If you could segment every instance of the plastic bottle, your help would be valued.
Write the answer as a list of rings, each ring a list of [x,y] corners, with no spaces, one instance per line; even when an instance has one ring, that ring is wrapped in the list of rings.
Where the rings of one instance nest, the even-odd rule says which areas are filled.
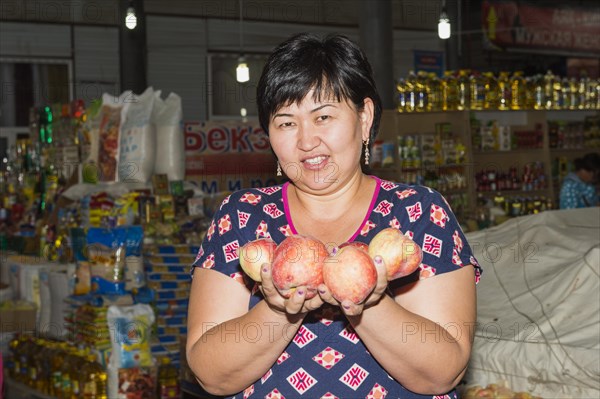
[[[511,102],[511,87],[509,77],[509,72],[500,72],[498,79],[498,92],[499,96],[498,101],[498,110],[509,110]]]
[[[534,104],[533,108],[537,110],[541,110],[545,109],[546,102],[545,95],[545,90],[544,77],[539,74],[534,76]]]
[[[162,357],[158,372],[158,379],[157,383],[158,391],[158,399],[180,399],[181,396],[178,370],[176,366],[171,363],[169,357]]]
[[[554,82],[555,78],[551,71],[549,69],[543,78],[544,80],[544,108],[549,110],[554,108]]]
[[[474,72],[470,75],[469,80],[470,104],[470,109],[475,110],[483,110],[485,101],[485,79],[479,72]]]
[[[515,110],[521,110],[527,108],[527,91],[525,79],[523,77],[523,72],[521,71],[514,72],[510,82],[510,90],[511,96],[510,109]]]
[[[442,111],[457,110],[458,90],[458,86],[457,81],[454,75],[453,71],[445,71],[444,76],[442,79]]]
[[[60,394],[59,398],[64,399],[71,399],[73,392],[73,386],[72,382],[74,378],[73,370],[72,365],[75,361],[76,347],[70,346],[65,347],[65,358],[60,368],[61,380]]]
[[[81,375],[82,370],[83,366],[86,362],[86,358],[88,354],[87,350],[83,349],[77,349],[72,359],[70,376],[71,378],[71,399],[78,399],[82,397],[83,393],[80,385]]]
[[[407,77],[405,87],[405,92],[406,104],[405,108],[406,112],[415,112],[417,105],[417,78],[414,71],[410,71]]]
[[[428,74],[423,71],[418,71],[417,75],[416,84],[416,112],[423,112],[427,111],[428,101],[427,95],[428,87]]]
[[[586,109],[586,104],[587,100],[586,98],[587,86],[589,79],[586,73],[582,71],[578,84],[578,89],[577,91],[579,99],[578,105],[578,109]]]
[[[107,399],[107,375],[105,370],[97,361],[95,355],[89,354],[86,358],[86,363],[82,366],[81,373],[80,388],[82,392],[81,398],[86,399]]]
[[[564,105],[564,97],[562,91],[562,81],[560,77],[556,75],[553,75],[552,83],[553,103],[553,109],[563,109]]]
[[[468,70],[459,70],[459,74],[457,80],[458,95],[457,104],[457,110],[466,110],[470,109],[470,87],[468,74]]]
[[[62,391],[62,383],[61,368],[64,361],[65,355],[65,349],[67,346],[67,344],[62,342],[54,345],[53,351],[51,352],[50,365],[50,395],[60,398]]]
[[[485,96],[484,109],[491,110],[498,109],[499,98],[499,94],[498,83],[494,75],[490,72],[484,73],[485,81]]]
[[[397,81],[396,86],[396,102],[397,111],[400,112],[405,112],[406,110],[406,84],[405,80],[401,78]]]
[[[427,92],[427,96],[428,100],[427,105],[427,111],[440,111],[442,108],[442,96],[441,81],[435,73],[429,73],[428,77]]]
[[[562,109],[574,109],[571,105],[572,98],[570,81],[567,77],[563,77],[561,81],[561,97],[562,95],[561,103]]]
[[[36,339],[36,347],[34,352],[30,361],[30,373],[31,385],[34,389],[44,393],[48,392],[48,369],[45,349],[47,344],[47,342],[41,339]]]

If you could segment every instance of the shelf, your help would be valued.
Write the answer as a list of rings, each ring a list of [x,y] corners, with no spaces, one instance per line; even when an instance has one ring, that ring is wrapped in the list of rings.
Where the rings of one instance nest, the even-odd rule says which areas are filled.
[[[553,153],[576,153],[580,152],[584,153],[596,151],[600,151],[600,148],[572,148],[568,149],[550,148],[550,152]]]
[[[6,388],[6,397],[13,399],[56,399],[55,397],[44,394],[26,385],[16,381],[11,378],[7,378],[5,373],[4,381]]]
[[[547,189],[531,190],[527,191],[523,190],[507,190],[485,191],[476,191],[477,194],[481,194],[484,196],[489,197],[494,196],[499,193],[500,195],[507,196],[523,196],[550,195],[551,190],[548,187]]]
[[[544,148],[529,148],[525,149],[514,149],[503,151],[499,150],[487,151],[483,151],[477,150],[472,152],[474,157],[478,156],[499,155],[509,155],[517,153],[529,154],[532,153],[542,153],[544,150]]]

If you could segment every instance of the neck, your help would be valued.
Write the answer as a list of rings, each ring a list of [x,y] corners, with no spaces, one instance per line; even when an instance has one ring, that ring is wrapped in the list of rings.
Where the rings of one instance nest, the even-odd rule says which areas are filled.
[[[312,219],[327,220],[334,220],[339,219],[340,215],[346,214],[353,205],[360,194],[365,192],[365,188],[370,182],[371,178],[360,171],[354,175],[341,187],[330,194],[320,195],[305,192],[298,190],[295,186],[291,185],[293,188],[292,192],[298,204]]]

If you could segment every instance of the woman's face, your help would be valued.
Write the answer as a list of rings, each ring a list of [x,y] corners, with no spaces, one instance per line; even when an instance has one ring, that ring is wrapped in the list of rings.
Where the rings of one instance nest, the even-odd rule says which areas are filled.
[[[301,190],[315,194],[333,192],[344,185],[351,177],[361,172],[360,161],[362,142],[368,138],[373,118],[373,103],[369,98],[365,99],[364,109],[359,113],[354,105],[344,100],[340,102],[331,98],[326,98],[316,102],[313,98],[313,94],[311,90],[299,104],[294,103],[279,108],[271,118],[269,126],[269,134],[271,145],[286,175]]]

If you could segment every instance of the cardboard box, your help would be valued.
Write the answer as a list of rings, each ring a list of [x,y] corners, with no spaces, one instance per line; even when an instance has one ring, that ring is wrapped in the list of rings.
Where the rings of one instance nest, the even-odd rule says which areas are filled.
[[[37,308],[31,308],[29,309],[0,309],[0,333],[9,333],[35,331],[36,327],[36,316]]]

